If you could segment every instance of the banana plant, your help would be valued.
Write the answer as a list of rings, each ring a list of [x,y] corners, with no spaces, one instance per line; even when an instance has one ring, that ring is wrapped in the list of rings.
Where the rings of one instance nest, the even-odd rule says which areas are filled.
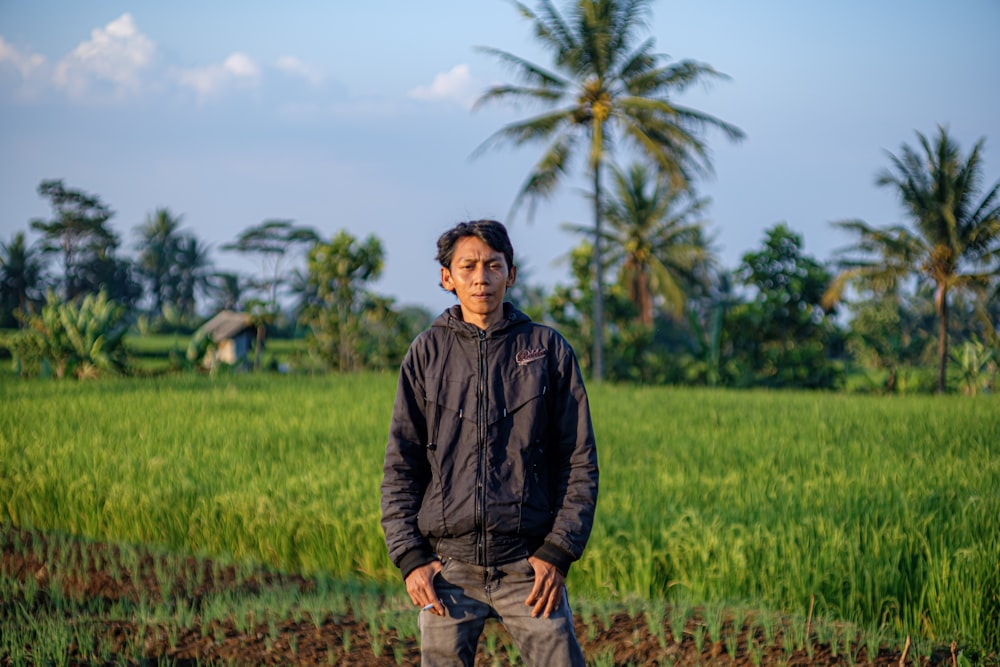
[[[64,303],[50,290],[40,314],[29,317],[26,335],[34,339],[31,346],[25,345],[24,349],[33,349],[51,368],[56,377],[63,378],[69,373],[81,378],[97,375],[101,372],[122,373],[126,366],[124,339],[126,328],[123,323],[125,307],[109,299],[104,291],[97,294],[88,294],[78,302]]]
[[[976,395],[986,384],[985,380],[988,376],[990,369],[995,365],[994,351],[978,340],[974,339],[966,341],[960,346],[951,351],[952,368],[962,385],[965,395]]]

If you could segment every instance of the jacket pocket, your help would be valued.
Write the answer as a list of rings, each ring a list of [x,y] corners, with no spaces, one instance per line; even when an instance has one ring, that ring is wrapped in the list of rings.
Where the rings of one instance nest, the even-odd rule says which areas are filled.
[[[491,429],[504,444],[505,460],[501,468],[508,467],[503,479],[509,485],[506,492],[512,499],[516,499],[516,523],[519,533],[531,536],[545,536],[551,524],[554,489],[551,483],[547,434],[550,422],[548,406],[549,377],[546,365],[541,360],[523,365],[518,365],[504,377],[503,387],[504,405],[498,420]]]
[[[421,512],[420,527],[424,533],[434,537],[452,537],[470,531],[474,523],[474,495],[475,447],[468,444],[470,437],[475,441],[475,411],[469,409],[469,380],[452,380],[444,376],[437,376],[426,384],[429,412],[427,458],[432,470],[431,485],[427,490]]]

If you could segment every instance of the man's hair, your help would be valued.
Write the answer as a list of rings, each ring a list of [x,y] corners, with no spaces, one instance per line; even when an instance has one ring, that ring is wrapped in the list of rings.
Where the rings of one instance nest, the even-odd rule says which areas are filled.
[[[476,237],[495,250],[503,254],[509,268],[513,267],[513,248],[507,231],[503,224],[494,220],[478,220],[459,223],[441,235],[437,242],[438,251],[436,258],[442,267],[450,268],[456,246],[459,240],[466,237]]]

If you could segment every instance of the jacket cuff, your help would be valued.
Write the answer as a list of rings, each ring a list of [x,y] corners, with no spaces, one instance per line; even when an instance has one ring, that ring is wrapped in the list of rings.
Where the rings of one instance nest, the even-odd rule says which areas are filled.
[[[570,566],[575,559],[570,553],[555,545],[549,542],[544,542],[535,552],[533,556],[545,561],[556,567],[564,577],[567,576]]]
[[[399,562],[399,566],[404,581],[411,572],[419,567],[432,562],[436,560],[436,556],[432,550],[427,547],[417,547],[404,553]]]

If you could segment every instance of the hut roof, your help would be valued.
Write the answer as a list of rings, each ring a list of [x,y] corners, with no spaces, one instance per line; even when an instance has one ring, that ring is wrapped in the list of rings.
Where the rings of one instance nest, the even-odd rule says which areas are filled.
[[[234,311],[222,310],[201,327],[201,331],[205,334],[211,336],[212,340],[216,342],[232,338],[252,327],[252,321],[249,314]]]

